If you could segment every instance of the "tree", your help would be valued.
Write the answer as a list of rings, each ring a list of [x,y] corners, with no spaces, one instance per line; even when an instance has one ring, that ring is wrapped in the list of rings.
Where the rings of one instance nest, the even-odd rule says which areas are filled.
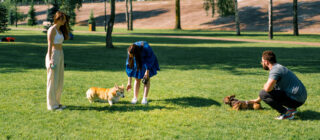
[[[47,4],[52,4],[53,6],[54,7],[49,10],[48,11],[47,17],[48,21],[54,21],[52,20],[51,20],[56,12],[56,11],[60,10],[66,14],[70,19],[70,25],[74,26],[76,22],[76,18],[75,9],[79,9],[82,5],[82,0],[45,0]]]
[[[115,0],[110,0],[110,5],[111,9],[110,7],[111,13],[110,18],[108,22],[108,26],[106,36],[106,47],[109,48],[114,48],[112,41],[112,33],[114,24],[115,16]]]
[[[175,6],[176,14],[175,29],[181,30],[181,23],[180,8],[180,0],[175,0]]]
[[[8,24],[10,25],[14,25],[15,21],[15,16],[13,15],[15,15],[13,10],[9,9],[8,10]]]
[[[237,0],[234,0],[235,17],[236,29],[236,35],[240,35],[240,26],[239,15],[238,8],[238,4]]]
[[[129,24],[129,30],[133,30],[133,11],[132,4],[132,0],[129,0],[129,22],[130,26]]]
[[[53,18],[56,12],[59,11],[60,7],[58,1],[56,0],[52,0],[54,1],[48,1],[48,5],[51,4],[52,4],[52,8],[49,9],[48,7],[47,14],[47,21],[50,21],[51,24],[53,24]]]
[[[4,0],[4,2],[2,2],[6,7],[8,14],[8,18],[7,16],[9,23],[10,24],[12,25],[15,24],[17,28],[18,23],[17,25],[18,20],[19,21],[21,21],[25,20],[25,18],[26,16],[22,13],[17,10],[19,10],[18,7],[18,3],[22,3],[20,2],[24,1],[28,2],[28,0]]]
[[[107,31],[106,28],[107,19],[106,8],[106,0],[104,0],[104,31],[106,32]]]
[[[213,18],[215,13],[216,8],[215,7],[217,6],[218,12],[221,17],[225,17],[230,15],[234,15],[235,16],[236,30],[236,34],[239,35],[240,35],[240,25],[238,9],[238,4],[237,0],[217,0],[217,4],[216,6],[215,4],[215,0],[204,0],[203,6],[208,16],[208,12],[210,9],[211,7],[211,13]]]
[[[273,39],[273,11],[272,0],[269,0],[269,7],[268,11],[269,15],[268,13],[269,17],[269,39]]]
[[[298,21],[298,4],[297,0],[293,0],[293,25],[294,29],[292,30],[294,30],[294,34],[295,36],[299,36]]]
[[[125,0],[126,6],[126,18],[127,26],[127,30],[133,30],[133,22],[132,7],[132,0]]]
[[[218,0],[217,7],[218,5],[218,12],[220,15],[220,16],[224,17],[228,16],[233,15],[235,14],[235,10],[234,1],[232,0]]]
[[[205,10],[207,14],[208,17],[208,12],[211,7],[211,16],[214,17],[215,11],[215,4],[214,0],[204,0],[203,7]]]
[[[95,31],[96,23],[93,12],[93,10],[91,10],[91,12],[88,22],[88,24],[91,24],[91,28],[90,31]],[[90,26],[89,27],[90,29]]]
[[[8,23],[7,14],[8,14],[7,9],[1,2],[0,5],[0,33],[4,32],[8,30],[7,27],[7,21]]]
[[[32,1],[28,14],[28,20],[27,24],[32,26],[37,24],[36,21],[35,9],[34,8],[34,4]]]

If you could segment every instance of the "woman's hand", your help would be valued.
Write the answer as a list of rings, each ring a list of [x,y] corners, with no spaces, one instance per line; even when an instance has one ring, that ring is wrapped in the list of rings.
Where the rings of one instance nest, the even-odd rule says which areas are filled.
[[[127,92],[131,90],[132,87],[131,84],[128,84],[126,89],[127,91]]]
[[[144,78],[149,79],[149,70],[146,70],[144,77]]]
[[[54,66],[53,59],[49,60],[49,68],[55,67]]]
[[[126,87],[127,92],[130,91],[131,87],[132,89],[131,82],[132,84],[131,80],[132,82],[132,77],[128,77],[128,81],[127,88]]]

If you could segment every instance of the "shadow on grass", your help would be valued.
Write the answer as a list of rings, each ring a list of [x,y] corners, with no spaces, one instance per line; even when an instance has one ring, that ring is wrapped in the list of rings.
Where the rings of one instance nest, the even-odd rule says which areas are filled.
[[[125,102],[121,101],[111,106],[107,103],[104,104],[106,105],[102,107],[96,106],[71,106],[73,105],[67,106],[66,110],[91,110],[100,111],[117,112],[123,112],[140,111],[145,111],[160,110],[164,109],[168,110],[173,108],[167,107],[156,105],[134,105],[128,102]]]
[[[134,14],[133,21],[141,19],[149,18],[157,16],[168,12],[168,10],[164,9],[155,9],[157,10],[141,11],[134,11]],[[115,24],[120,23],[125,23],[126,21],[125,13],[116,13],[115,18]],[[104,16],[97,16],[99,17],[95,17],[97,27],[98,26],[104,26]],[[84,21],[79,21],[78,24],[82,25],[86,25],[88,24],[88,20],[82,20]],[[106,18],[109,19],[110,19],[110,15],[107,15]]]
[[[247,6],[245,7],[239,8],[239,19],[243,30],[266,31],[268,24],[268,11],[261,7],[257,6]],[[314,17],[319,16],[320,12],[316,7],[320,6],[320,1],[311,1],[309,2],[299,2],[299,14],[298,18],[299,22],[299,29],[303,29],[316,24],[320,21]],[[274,6],[274,20],[277,21],[274,25],[274,31],[285,31],[292,30],[292,18],[293,14],[292,9],[293,4],[290,2],[284,3]],[[205,25],[214,25],[218,26],[223,29],[223,28],[228,29],[232,28],[233,29],[235,28],[235,24],[225,24],[228,23],[234,23],[234,16],[230,16],[226,17],[220,17],[209,22],[202,24]]]
[[[218,69],[229,72],[235,75],[258,75],[265,74],[260,65],[261,53],[265,50],[272,50],[277,54],[278,62],[292,70],[304,73],[316,73],[320,72],[320,52],[320,48],[314,47],[297,47],[285,48],[278,44],[266,45],[254,47],[247,47],[252,43],[229,41],[206,40],[190,39],[164,38],[150,37],[121,36],[113,36],[114,43],[130,44],[138,40],[145,40],[151,43],[151,46],[158,58],[161,69],[175,69],[182,70],[205,69],[211,70]],[[106,49],[103,44],[105,37],[100,35],[89,35],[77,34],[75,40],[66,41],[64,44],[64,50],[66,67],[66,71],[70,70],[83,71],[95,71],[99,70],[108,71],[125,71],[125,63],[127,55],[126,50],[128,45],[118,45],[113,49]],[[23,72],[20,70],[31,69],[45,69],[44,60],[47,51],[45,35],[36,34],[34,35],[16,35],[17,42],[11,43],[0,43],[0,69],[0,73]],[[240,71],[239,68],[261,68],[261,71]],[[224,45],[227,47],[220,47]],[[168,44],[168,46],[163,45]]]
[[[214,100],[200,97],[180,97],[178,98],[167,99],[161,100],[152,100],[155,101],[165,101],[167,103],[178,105],[184,107],[208,107],[213,105],[217,106],[221,106],[222,105],[218,102]]]
[[[306,111],[299,112],[296,114],[297,118],[297,119],[304,120],[320,120],[320,112],[318,112],[310,110],[304,110]]]

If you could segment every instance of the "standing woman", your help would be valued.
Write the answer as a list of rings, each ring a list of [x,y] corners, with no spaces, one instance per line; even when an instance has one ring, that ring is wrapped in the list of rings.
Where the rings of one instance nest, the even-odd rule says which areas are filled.
[[[140,83],[141,79],[144,84],[144,93],[143,98],[141,102],[141,104],[147,104],[147,98],[150,87],[150,78],[155,75],[157,74],[157,70],[160,70],[157,58],[154,54],[151,48],[147,42],[145,41],[138,41],[131,45],[128,49],[128,57],[126,63],[126,72],[128,76],[128,78],[127,91],[131,89],[132,87],[131,85],[132,77],[135,77],[134,90],[134,96],[131,102],[132,104],[136,104],[138,100],[137,99],[140,87]]]
[[[63,12],[57,11],[54,17],[54,25],[49,28],[48,31],[47,37],[48,43],[48,51],[46,55],[46,60],[45,60],[47,71],[47,109],[50,110],[61,110],[65,108],[65,106],[61,105],[60,102],[63,87],[64,75],[64,56],[62,46],[63,41],[68,39],[69,37],[69,26],[67,17]]]

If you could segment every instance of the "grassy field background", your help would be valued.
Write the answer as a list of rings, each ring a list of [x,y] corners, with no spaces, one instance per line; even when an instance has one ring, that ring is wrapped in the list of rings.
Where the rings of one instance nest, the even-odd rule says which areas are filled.
[[[176,31],[140,30],[136,31],[147,35],[138,37],[134,35],[118,34],[113,36],[115,49],[105,49],[105,34],[75,32],[74,40],[65,41],[64,45],[65,63],[66,63],[64,89],[61,102],[66,105],[67,109],[60,111],[46,111],[46,72],[44,64],[44,60],[47,49],[46,35],[38,31],[24,31],[12,30],[0,36],[12,36],[16,38],[16,42],[8,43],[0,42],[0,139],[319,139],[320,127],[320,98],[319,94],[320,90],[320,46],[311,46],[265,43],[257,43],[192,39],[181,39],[147,36],[159,32],[183,35],[196,35],[191,32],[199,32],[213,36],[224,34],[229,37],[230,32]],[[293,71],[307,87],[308,97],[306,104],[299,108],[295,120],[290,121],[286,120],[282,121],[273,120],[278,114],[263,102],[264,110],[254,111],[234,111],[222,103],[222,99],[226,96],[236,94],[238,99],[247,100],[256,98],[263,85],[267,81],[268,72],[263,70],[260,65],[261,55],[264,50],[272,50],[276,53],[279,62]],[[149,42],[158,58],[161,70],[158,75],[151,79],[151,89],[149,97],[149,105],[131,105],[132,92],[126,92],[126,97],[112,107],[103,103],[96,103],[90,104],[85,97],[85,93],[88,88],[93,86],[104,87],[112,87],[114,83],[126,85],[127,79],[125,72],[126,49],[132,43],[139,40],[144,40]],[[297,37],[283,35],[283,40],[296,41]],[[304,37],[311,42],[320,39],[319,35],[311,35],[315,37]],[[142,97],[142,91],[140,91],[139,102]],[[124,32],[119,29],[115,32]]]

